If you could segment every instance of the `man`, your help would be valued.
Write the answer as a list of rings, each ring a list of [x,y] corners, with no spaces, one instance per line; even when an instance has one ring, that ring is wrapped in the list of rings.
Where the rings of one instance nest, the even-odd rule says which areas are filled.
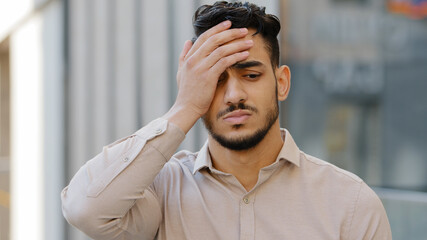
[[[200,7],[195,13],[194,20],[196,39],[185,43],[180,57],[177,78],[179,90],[175,104],[162,118],[155,120],[132,135],[105,147],[103,151],[80,169],[62,193],[63,213],[68,221],[94,239],[312,239],[392,239],[386,214],[380,200],[366,184],[356,176],[300,151],[288,131],[280,129],[278,118],[279,111],[278,102],[287,99],[290,87],[290,69],[286,66],[279,66],[279,53],[277,37],[281,25],[276,17],[265,13],[264,9],[252,4],[218,2]],[[208,141],[198,153],[182,151],[173,155],[187,133],[199,118],[202,118],[209,133]]]

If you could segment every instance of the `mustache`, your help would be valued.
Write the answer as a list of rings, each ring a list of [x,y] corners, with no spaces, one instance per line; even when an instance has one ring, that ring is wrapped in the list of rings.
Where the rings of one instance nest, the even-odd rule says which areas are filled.
[[[253,112],[258,113],[258,110],[254,107],[247,105],[246,105],[243,103],[237,103],[239,104],[234,104],[229,106],[228,108],[224,110],[219,112],[216,117],[218,119],[227,114],[228,113],[232,112],[236,110],[249,110]]]

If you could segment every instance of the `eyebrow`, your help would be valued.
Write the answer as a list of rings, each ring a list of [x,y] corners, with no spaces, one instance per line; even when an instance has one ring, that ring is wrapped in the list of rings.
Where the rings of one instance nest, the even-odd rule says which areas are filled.
[[[231,66],[231,68],[242,69],[248,68],[252,67],[263,66],[264,64],[258,61],[247,61],[243,62],[238,62]]]

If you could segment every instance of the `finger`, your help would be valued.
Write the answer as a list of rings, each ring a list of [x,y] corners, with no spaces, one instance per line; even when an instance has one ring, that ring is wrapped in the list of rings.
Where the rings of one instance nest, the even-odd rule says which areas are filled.
[[[184,44],[183,49],[179,57],[179,66],[181,67],[185,58],[186,54],[187,55],[193,44],[190,40],[186,40]]]
[[[241,28],[239,29],[230,29],[219,33],[212,36],[207,40],[206,40],[200,48],[196,51],[195,55],[199,55],[202,58],[204,58],[223,45],[237,39],[245,37],[249,31],[245,28]]]
[[[212,74],[218,77],[228,68],[236,63],[244,60],[248,58],[249,54],[249,52],[247,51],[242,51],[244,52],[239,52],[226,57],[220,59],[210,70],[211,74]]]
[[[239,52],[241,52],[249,49],[254,45],[253,40],[240,40],[227,44],[223,45],[220,47],[215,49],[209,56],[204,58],[202,63],[206,66],[210,67],[216,64],[219,60],[223,58]]]
[[[227,20],[218,24],[206,31],[198,37],[189,53],[187,55],[191,56],[208,38],[231,27],[231,21]]]

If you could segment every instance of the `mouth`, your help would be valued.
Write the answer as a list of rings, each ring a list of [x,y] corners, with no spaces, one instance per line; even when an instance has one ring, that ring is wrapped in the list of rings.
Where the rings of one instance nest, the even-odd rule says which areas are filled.
[[[246,120],[250,118],[252,114],[249,111],[245,110],[236,110],[232,112],[227,114],[223,117],[223,120],[228,123],[234,125],[243,124]]]

